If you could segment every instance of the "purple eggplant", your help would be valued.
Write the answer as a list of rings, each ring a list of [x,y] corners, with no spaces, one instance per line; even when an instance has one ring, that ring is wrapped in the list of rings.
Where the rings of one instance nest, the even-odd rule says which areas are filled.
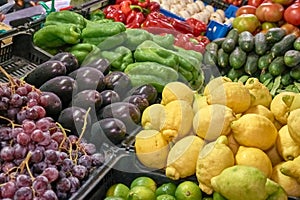
[[[149,103],[150,104],[151,104],[155,103],[158,95],[158,93],[156,89],[153,85],[149,84],[145,84],[145,85],[140,86],[136,88],[133,88],[131,94],[132,95],[141,95],[147,99]]]
[[[128,76],[128,75],[123,72],[117,71],[113,71],[105,76],[104,79],[105,88],[108,89],[116,91],[122,99],[126,96],[132,87],[131,82]]]
[[[96,69],[91,67],[83,67],[76,70],[69,74],[69,76],[76,80],[78,87],[76,93],[77,93],[84,90],[96,90],[100,92],[105,88],[104,81],[104,77],[103,73]]]
[[[96,122],[92,125],[91,134],[91,142],[92,142],[98,147],[102,147],[100,146],[104,143],[112,144],[111,143],[115,145],[119,144],[125,139],[126,135],[126,127],[124,123],[120,120],[115,118],[106,118]]]
[[[25,76],[24,80],[28,83],[38,88],[39,87],[44,83],[49,80],[55,77],[60,76],[66,75],[66,68],[64,64],[60,61],[53,60],[49,60],[41,64],[36,68],[28,74]]]
[[[76,90],[77,86],[76,81],[72,78],[68,76],[59,76],[54,78],[53,78],[44,83],[39,89],[42,91],[51,92],[55,93],[61,100],[63,105],[63,107],[67,106],[70,102],[72,98],[73,91]]]
[[[122,101],[124,102],[128,102],[137,106],[139,109],[141,113],[149,106],[149,102],[148,102],[147,98],[141,95],[131,95],[127,97]]]
[[[76,57],[72,54],[68,52],[60,52],[53,56],[50,60],[55,60],[60,61],[66,66],[67,72],[68,73],[69,73],[79,68],[79,63]]]
[[[108,60],[104,58],[101,58],[93,60],[90,62],[86,63],[82,63],[80,67],[91,67],[96,69],[100,71],[105,75],[107,75],[109,73],[110,69],[110,64]]]
[[[67,134],[77,135],[78,136],[82,133],[82,129],[84,125],[85,121],[85,118],[87,114],[87,110],[84,109],[79,107],[73,106],[72,107],[64,108],[66,109],[62,110],[59,116],[57,121],[65,128],[70,130],[72,132],[67,132]],[[88,114],[86,122],[86,128],[84,134],[89,134],[90,132],[91,122],[91,118],[89,114]],[[85,135],[85,137],[89,137],[89,135]]]
[[[119,97],[118,93],[113,90],[103,90],[100,94],[102,98],[102,107],[106,107],[105,106],[110,104],[113,103],[118,102],[120,101],[120,97]]]
[[[128,102],[117,102],[108,105],[101,109],[98,115],[99,120],[107,118],[116,118],[120,120],[125,124],[128,131],[132,131],[135,130],[140,122],[141,117],[141,113],[138,107],[135,105]]]
[[[98,91],[96,90],[83,90],[75,95],[72,100],[72,106],[75,106],[83,108],[87,110],[89,108],[91,108],[91,111],[94,112],[100,109],[102,104],[102,97]]]

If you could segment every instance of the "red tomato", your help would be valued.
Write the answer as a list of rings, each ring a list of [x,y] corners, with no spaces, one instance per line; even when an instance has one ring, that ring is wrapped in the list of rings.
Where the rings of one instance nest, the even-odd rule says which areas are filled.
[[[284,17],[285,21],[295,26],[300,26],[300,3],[295,3],[291,5],[284,11]]]
[[[257,6],[256,13],[255,13],[258,18],[261,22],[266,22],[264,21],[271,22],[277,22],[281,20],[283,18],[284,8],[282,5],[277,3],[273,3],[269,2],[270,3],[262,3],[258,8]]]
[[[242,6],[239,8],[238,9],[236,12],[236,17],[241,15],[244,14],[255,14],[256,8],[257,7],[249,5],[246,5]]]
[[[263,3],[264,0],[248,0],[248,5],[255,6],[253,7],[257,7],[262,3]]]

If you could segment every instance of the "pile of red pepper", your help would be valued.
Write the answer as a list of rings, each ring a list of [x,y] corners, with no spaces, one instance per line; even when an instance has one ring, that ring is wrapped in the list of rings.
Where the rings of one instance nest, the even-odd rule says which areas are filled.
[[[107,6],[103,11],[107,19],[113,19],[114,21],[123,22],[127,28],[161,28],[167,30],[170,32],[177,32],[185,34],[191,34],[197,37],[205,33],[207,28],[206,24],[199,20],[192,18],[190,18],[184,21],[178,20],[174,18],[168,17],[161,13],[160,12],[160,5],[156,2],[150,2],[150,0],[116,0],[116,4]]]
[[[208,38],[205,36],[199,35],[201,36],[195,37],[194,35],[187,33],[189,34],[178,34],[176,35],[174,45],[185,49],[188,50],[192,50],[197,51],[204,54],[206,45],[210,42]]]

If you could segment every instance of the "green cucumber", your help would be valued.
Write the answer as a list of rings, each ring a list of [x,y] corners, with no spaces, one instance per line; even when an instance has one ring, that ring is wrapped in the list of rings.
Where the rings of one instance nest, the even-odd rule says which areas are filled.
[[[219,48],[221,48],[223,41],[227,38],[223,37],[222,38],[218,38],[213,40],[212,42],[213,42],[217,44]]]
[[[295,67],[293,67],[290,71],[290,76],[294,79],[298,81],[300,81],[300,65],[299,65]]]
[[[224,68],[228,66],[229,66],[229,54],[225,52],[221,47],[220,50],[219,48],[217,55],[218,53],[217,59],[218,57],[218,66]]]
[[[270,72],[266,71],[262,71],[259,77],[259,81],[262,83],[264,83],[264,85],[267,85],[269,81],[270,83],[271,79],[272,81],[274,77],[272,76]]]
[[[216,43],[212,42],[211,42],[207,44],[205,48],[205,50],[210,52],[216,55],[218,50],[218,45]]]
[[[274,76],[278,76],[282,74],[282,72],[284,72],[286,68],[285,63],[284,65],[284,60],[283,56],[278,56],[280,57],[276,57],[270,64],[268,68],[268,71]]]
[[[239,69],[237,69],[231,68],[227,74],[227,77],[231,79],[233,81],[238,81],[239,78],[245,74],[244,70],[243,68]]]
[[[238,43],[239,34],[237,29],[234,28],[232,29],[227,33],[226,38],[230,38],[234,40],[236,44],[237,43]]]
[[[289,72],[284,73],[281,77],[281,83],[283,86],[287,86],[291,84],[292,84],[293,80]]]
[[[300,62],[300,51],[294,50],[288,50],[284,55],[284,61],[286,66],[291,67],[297,66]]]
[[[258,62],[259,56],[254,53],[250,53],[247,57],[246,62],[244,66],[244,69],[247,74],[252,75],[258,70]]]
[[[227,53],[231,53],[235,48],[237,44],[234,39],[230,38],[226,38],[223,42],[221,48]]]
[[[229,56],[229,63],[232,68],[237,69],[241,68],[245,63],[247,58],[247,56],[246,52],[244,52],[241,48],[237,46],[232,52]]]
[[[208,51],[205,51],[203,57],[203,63],[210,66],[217,66],[217,54],[214,54]]]
[[[280,40],[280,41],[276,43],[272,46],[271,50],[270,50],[273,55],[273,56],[277,57],[278,56],[282,56],[289,50],[293,48],[293,45],[294,41],[298,38],[293,34],[289,34],[285,36]]]
[[[256,34],[254,38],[255,48],[255,53],[259,55],[264,55],[267,51],[269,49],[266,39],[265,34],[260,32],[261,33]]]
[[[254,37],[251,32],[247,31],[244,31],[240,33],[239,36],[238,40],[238,44],[241,49],[246,52],[251,52],[253,49],[255,44],[254,39]]]
[[[294,49],[300,51],[300,37],[299,37],[294,41],[293,45]]]
[[[273,28],[268,29],[268,30],[265,35],[267,43],[269,44],[273,44],[281,40],[286,34],[285,30],[281,28],[277,27]]]
[[[262,70],[265,69],[267,69],[274,58],[274,56],[270,53],[267,54],[262,56],[258,59],[258,68]]]

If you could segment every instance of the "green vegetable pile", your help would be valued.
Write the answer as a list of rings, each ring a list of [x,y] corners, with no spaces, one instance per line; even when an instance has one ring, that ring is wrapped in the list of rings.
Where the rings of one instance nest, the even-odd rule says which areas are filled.
[[[223,75],[228,77],[234,81],[240,81],[244,83],[249,77],[257,77],[263,84],[267,86],[273,96],[282,91],[287,91],[300,92],[300,38],[298,38],[293,34],[287,34],[282,28],[271,28],[265,33],[259,33],[253,36],[250,32],[246,31],[240,33],[235,29],[230,30],[226,36],[226,37],[216,39],[206,46],[206,52],[204,53],[203,62],[206,66],[217,66],[221,73]]]
[[[100,58],[108,60],[111,66],[111,71],[124,71],[130,78],[133,86],[139,86],[145,84],[153,84],[160,93],[166,83],[174,81],[181,81],[187,84],[194,90],[199,90],[203,84],[204,78],[201,66],[203,57],[201,53],[191,50],[186,50],[182,48],[173,46],[175,38],[172,34],[156,35],[142,29],[127,29],[123,23],[101,18],[98,14],[96,18],[91,15],[90,19],[86,19],[80,14],[70,11],[51,12],[47,17],[43,27],[34,34],[33,39],[34,44],[52,54],[62,51],[66,51],[72,53],[78,60],[81,65],[86,65]]]

